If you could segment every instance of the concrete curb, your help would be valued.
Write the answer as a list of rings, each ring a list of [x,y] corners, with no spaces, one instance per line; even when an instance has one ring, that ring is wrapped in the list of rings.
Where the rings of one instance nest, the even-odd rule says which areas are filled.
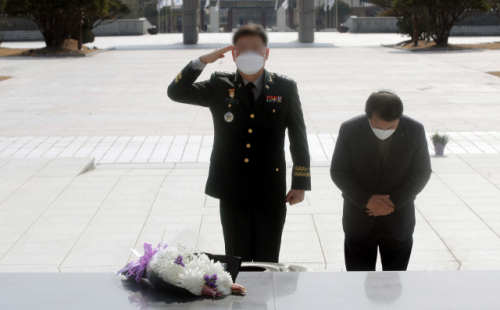
[[[77,174],[80,175],[93,170],[95,169],[95,158],[91,158],[91,162],[90,160],[89,163],[84,167],[80,173]]]
[[[90,57],[100,53],[112,50],[115,50],[115,47],[109,47],[92,53],[86,54],[65,55],[45,55],[25,56],[10,56],[0,57],[0,59],[21,59],[42,58],[73,58]]]
[[[382,47],[397,49],[398,50],[413,53],[413,52],[422,53],[436,53],[457,52],[482,52],[488,50],[486,49],[464,49],[454,48],[438,50],[434,49],[435,50],[425,49],[418,50],[414,49],[405,49],[405,48],[394,45],[387,45],[381,44]]]

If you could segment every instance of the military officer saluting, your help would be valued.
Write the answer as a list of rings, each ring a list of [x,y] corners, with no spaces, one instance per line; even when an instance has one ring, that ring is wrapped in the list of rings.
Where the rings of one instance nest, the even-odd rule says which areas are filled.
[[[244,261],[278,262],[283,228],[286,216],[286,202],[291,205],[302,202],[304,198],[304,191],[311,189],[310,160],[305,126],[296,82],[286,76],[266,71],[264,66],[269,54],[267,33],[261,26],[252,24],[239,27],[233,36],[233,44],[195,59],[182,69],[168,88],[168,96],[174,101],[208,107],[212,114],[214,125],[214,141],[206,189],[206,194],[220,199],[220,213],[225,243],[226,254],[242,257]],[[208,80],[194,83],[206,65],[224,57],[225,52],[231,52],[237,67],[237,72],[214,72]],[[286,128],[288,132],[293,163],[291,189],[287,195],[286,188],[286,167],[284,147]]]

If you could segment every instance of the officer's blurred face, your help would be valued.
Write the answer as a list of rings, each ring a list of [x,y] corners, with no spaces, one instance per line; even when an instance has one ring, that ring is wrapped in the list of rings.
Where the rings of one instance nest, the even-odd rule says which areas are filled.
[[[236,59],[240,54],[251,51],[259,54],[264,57],[264,61],[268,60],[269,50],[265,45],[261,37],[257,35],[245,35],[238,38],[234,45],[235,49],[232,52],[233,60],[236,61]]]

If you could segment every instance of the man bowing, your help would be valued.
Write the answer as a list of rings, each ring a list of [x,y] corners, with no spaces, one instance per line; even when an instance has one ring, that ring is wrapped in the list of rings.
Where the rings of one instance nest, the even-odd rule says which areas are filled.
[[[224,237],[226,254],[242,257],[244,261],[278,262],[282,232],[286,215],[286,202],[291,205],[304,201],[304,191],[311,189],[310,161],[305,126],[296,82],[285,76],[265,70],[264,66],[269,54],[267,34],[261,26],[252,24],[239,27],[233,35],[233,45],[196,58],[183,68],[168,88],[168,96],[174,101],[208,107],[212,114],[214,126],[214,141],[205,193],[220,200],[220,213]],[[195,83],[205,66],[223,57],[230,51],[237,67],[237,72],[214,72],[208,80]],[[286,194],[286,168],[284,142],[286,129],[288,129],[293,164],[291,190]]]
[[[343,219],[342,219],[345,236],[344,246],[346,269],[350,271],[375,271],[377,256],[377,247],[380,252],[383,270],[406,270],[410,257],[413,241],[412,236],[415,224],[415,211],[414,202],[416,195],[422,191],[431,176],[431,165],[424,127],[418,122],[403,115],[403,105],[401,99],[390,91],[379,91],[371,95],[366,102],[365,114],[345,122],[341,125],[331,164],[331,176],[334,182],[341,191],[344,198]]]

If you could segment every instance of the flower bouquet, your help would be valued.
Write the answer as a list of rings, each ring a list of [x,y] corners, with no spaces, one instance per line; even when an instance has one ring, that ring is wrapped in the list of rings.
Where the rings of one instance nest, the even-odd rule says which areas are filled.
[[[132,250],[140,259],[130,262],[126,267],[118,271],[117,274],[121,274],[129,278],[133,278],[136,282],[140,282],[141,278],[147,278],[150,283],[157,288],[168,290],[176,294],[186,294],[187,292],[199,296],[205,295],[213,298],[231,294],[245,294],[246,290],[243,286],[234,283],[241,264],[240,258],[230,256],[214,255],[207,253],[202,253],[196,250],[188,250],[185,246],[179,245],[172,247],[168,247],[165,243],[161,243],[155,248],[149,243],[144,243],[144,249],[145,253],[141,256],[137,251]],[[226,261],[221,263],[222,259]],[[231,270],[232,274],[227,271]]]

